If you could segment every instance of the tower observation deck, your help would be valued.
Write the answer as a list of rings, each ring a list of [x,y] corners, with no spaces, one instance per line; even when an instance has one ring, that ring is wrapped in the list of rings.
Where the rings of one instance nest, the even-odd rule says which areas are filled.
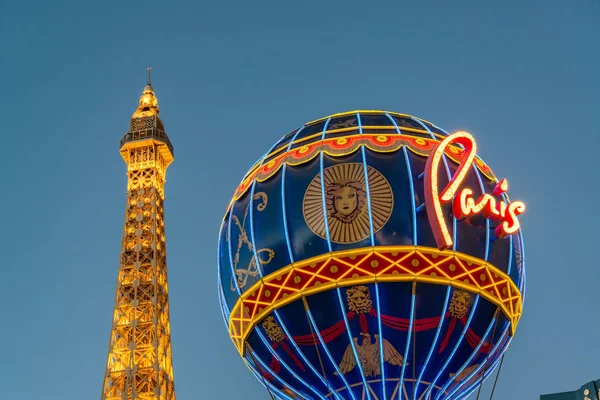
[[[101,397],[102,400],[175,400],[171,347],[168,293],[164,210],[166,171],[173,159],[173,148],[159,116],[158,101],[149,78],[139,101],[139,106],[132,116],[129,130],[120,141],[120,152],[127,166],[127,198],[121,251],[108,355]]]

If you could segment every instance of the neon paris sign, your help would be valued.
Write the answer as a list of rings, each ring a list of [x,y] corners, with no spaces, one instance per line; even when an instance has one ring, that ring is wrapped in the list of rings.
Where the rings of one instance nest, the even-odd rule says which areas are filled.
[[[460,220],[481,214],[486,218],[498,222],[495,233],[498,238],[506,237],[519,231],[520,225],[517,217],[525,212],[526,208],[522,201],[506,202],[502,200],[498,201],[495,196],[500,196],[508,190],[508,183],[506,179],[499,180],[493,191],[493,195],[485,193],[476,200],[470,187],[459,190],[474,160],[477,148],[474,138],[466,132],[457,132],[448,136],[438,144],[427,160],[424,177],[425,191],[425,205],[428,217],[438,248],[447,249],[453,245],[453,239],[443,214],[443,206],[452,201],[452,209],[454,217]],[[456,172],[443,190],[439,191],[438,180],[438,173],[445,149],[454,142],[464,147],[465,155]]]

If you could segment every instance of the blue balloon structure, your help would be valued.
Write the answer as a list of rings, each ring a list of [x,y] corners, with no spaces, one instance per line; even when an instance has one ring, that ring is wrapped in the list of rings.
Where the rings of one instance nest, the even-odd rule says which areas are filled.
[[[426,121],[409,115],[380,111],[352,111],[312,121],[283,137],[251,168],[237,188],[222,223],[218,248],[218,292],[227,329],[243,360],[276,399],[463,399],[491,374],[513,337],[522,311],[525,282],[523,244],[517,217],[526,210],[522,202],[512,202],[507,198],[508,181],[498,179],[476,153],[476,143],[468,133],[450,134]]]

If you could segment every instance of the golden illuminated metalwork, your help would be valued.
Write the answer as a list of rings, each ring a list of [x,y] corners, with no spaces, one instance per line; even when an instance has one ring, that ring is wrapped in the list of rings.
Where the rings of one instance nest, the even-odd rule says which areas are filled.
[[[173,150],[158,114],[158,102],[149,80],[140,99],[140,103],[131,120],[129,132],[121,140],[121,153],[128,167],[127,202],[114,310],[107,362],[101,400],[175,400],[173,377],[169,315],[164,212],[164,188],[166,169],[173,160]]]

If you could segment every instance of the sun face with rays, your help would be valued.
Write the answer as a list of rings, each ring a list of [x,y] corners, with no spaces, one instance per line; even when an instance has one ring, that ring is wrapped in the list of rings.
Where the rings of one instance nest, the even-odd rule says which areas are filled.
[[[321,174],[317,174],[308,187],[304,197],[303,208],[304,217],[307,224],[314,233],[322,238],[326,238],[326,227],[322,196],[324,191],[327,220],[330,240],[336,243],[354,243],[369,237],[370,233],[369,212],[367,205],[367,193],[363,163],[346,163],[329,167],[323,170],[323,188],[321,182]],[[388,181],[374,168],[367,166],[367,171],[374,233],[380,230],[390,217],[393,206],[393,195]]]

